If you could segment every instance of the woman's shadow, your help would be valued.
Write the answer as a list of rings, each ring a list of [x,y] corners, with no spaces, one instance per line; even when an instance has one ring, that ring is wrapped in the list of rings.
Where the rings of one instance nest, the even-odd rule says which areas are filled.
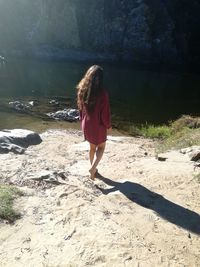
[[[163,218],[168,221],[192,232],[196,234],[200,235],[200,215],[192,211],[170,201],[166,199],[162,196],[149,190],[143,186],[139,184],[127,181],[122,183],[113,181],[98,174],[98,179],[99,179],[108,185],[113,187],[108,189],[104,189],[96,185],[97,188],[104,194],[108,194],[112,192],[119,191],[132,201],[146,208],[150,209],[154,211]]]

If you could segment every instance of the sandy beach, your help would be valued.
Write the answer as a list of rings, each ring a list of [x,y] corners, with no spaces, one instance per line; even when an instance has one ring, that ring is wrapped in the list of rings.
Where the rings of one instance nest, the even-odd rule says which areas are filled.
[[[16,200],[15,206],[22,214],[21,218],[13,224],[9,224],[4,221],[0,221],[0,266],[5,267],[82,267],[86,266],[121,267],[200,267],[200,183],[194,176],[200,172],[199,168],[195,169],[187,154],[183,154],[179,151],[171,151],[165,154],[166,161],[158,161],[155,152],[156,141],[140,138],[117,136],[109,136],[104,156],[98,168],[100,175],[94,182],[89,179],[88,143],[84,141],[82,133],[77,130],[49,130],[41,135],[43,142],[36,146],[29,147],[23,155],[17,155],[12,153],[0,155],[1,167],[1,181],[19,186],[25,195]]]

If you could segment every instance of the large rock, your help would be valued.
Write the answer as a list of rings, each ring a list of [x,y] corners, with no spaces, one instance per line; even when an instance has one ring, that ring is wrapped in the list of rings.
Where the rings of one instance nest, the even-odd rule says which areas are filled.
[[[42,141],[42,140],[39,135],[39,134],[36,133],[28,130],[19,129],[15,129],[13,130],[6,130],[0,131],[0,153],[7,153],[12,152],[18,154],[22,154],[28,146],[40,144]]]
[[[56,112],[47,113],[46,115],[51,118],[57,120],[62,120],[70,122],[74,122],[78,120],[79,118],[79,111],[76,109],[63,109],[65,110],[60,110]]]

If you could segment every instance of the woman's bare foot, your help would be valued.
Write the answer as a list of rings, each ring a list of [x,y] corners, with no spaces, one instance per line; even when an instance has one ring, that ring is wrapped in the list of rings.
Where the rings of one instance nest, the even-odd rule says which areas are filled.
[[[90,179],[94,180],[95,179],[96,169],[92,169],[92,168],[89,170],[90,174]]]

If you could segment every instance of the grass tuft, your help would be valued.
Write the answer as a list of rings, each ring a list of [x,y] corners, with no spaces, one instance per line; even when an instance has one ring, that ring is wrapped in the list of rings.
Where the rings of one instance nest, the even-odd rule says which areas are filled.
[[[143,126],[142,125],[141,131],[140,129],[142,135],[145,137],[152,138],[157,138],[164,139],[170,137],[172,133],[172,129],[169,127],[165,125],[161,126],[147,125]]]
[[[7,220],[11,223],[15,221],[16,219],[20,217],[20,213],[14,210],[13,206],[14,200],[15,199],[19,196],[22,196],[23,194],[20,190],[13,186],[5,185],[0,185],[0,218],[3,219]]]

